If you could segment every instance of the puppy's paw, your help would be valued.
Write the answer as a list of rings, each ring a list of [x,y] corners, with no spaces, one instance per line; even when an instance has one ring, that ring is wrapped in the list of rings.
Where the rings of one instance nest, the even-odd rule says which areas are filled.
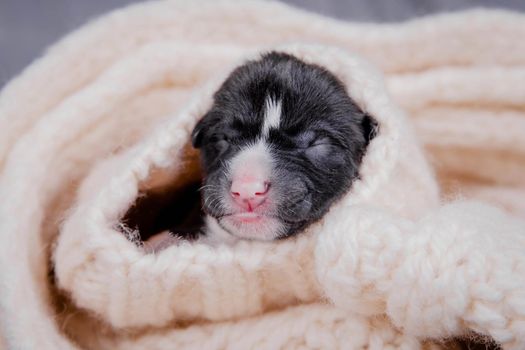
[[[168,231],[163,232],[155,235],[151,237],[146,241],[144,242],[143,247],[144,251],[148,253],[156,253],[161,251],[173,245],[180,245],[184,240],[183,238],[179,237]]]

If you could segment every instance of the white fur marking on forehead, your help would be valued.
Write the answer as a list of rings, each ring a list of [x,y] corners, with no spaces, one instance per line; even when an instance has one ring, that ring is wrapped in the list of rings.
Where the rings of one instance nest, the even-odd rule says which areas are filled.
[[[278,128],[280,124],[281,114],[281,101],[276,100],[268,96],[265,101],[265,105],[264,120],[262,130],[262,134],[264,138],[268,137],[270,128]]]

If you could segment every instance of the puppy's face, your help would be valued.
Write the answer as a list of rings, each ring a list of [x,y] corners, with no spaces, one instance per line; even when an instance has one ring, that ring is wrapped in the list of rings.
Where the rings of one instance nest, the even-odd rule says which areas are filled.
[[[358,167],[373,129],[373,121],[362,112],[347,94],[341,82],[325,69],[305,63],[290,55],[272,52],[263,56],[260,60],[248,62],[234,71],[215,94],[212,108],[197,125],[192,136],[193,146],[201,149],[201,157],[205,177],[202,189],[204,211],[229,233],[238,238],[268,240],[291,236],[323,216],[332,203],[344,194],[358,175]]]

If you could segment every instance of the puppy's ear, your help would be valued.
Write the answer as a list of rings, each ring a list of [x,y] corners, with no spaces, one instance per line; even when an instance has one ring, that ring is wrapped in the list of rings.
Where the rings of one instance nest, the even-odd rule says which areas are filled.
[[[379,131],[379,125],[376,120],[372,117],[370,115],[366,114],[363,119],[361,124],[363,129],[363,133],[365,137],[367,145],[373,138],[375,138],[376,137]]]
[[[199,121],[195,127],[192,132],[191,138],[192,146],[195,148],[200,148],[200,147],[202,143],[202,125],[201,121]]]
[[[191,137],[192,146],[195,148],[200,148],[202,144],[203,134],[203,129],[206,125],[207,123],[207,119],[209,119],[209,113],[208,113],[201,118],[193,129]]]

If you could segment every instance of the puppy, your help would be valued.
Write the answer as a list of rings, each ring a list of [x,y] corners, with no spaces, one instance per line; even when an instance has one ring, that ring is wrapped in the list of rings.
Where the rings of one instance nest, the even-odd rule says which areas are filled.
[[[212,107],[198,123],[192,133],[192,145],[200,150],[204,181],[201,189],[203,208],[206,215],[202,240],[209,242],[231,242],[241,239],[269,241],[289,237],[300,232],[323,216],[334,202],[344,195],[358,176],[360,163],[369,141],[375,134],[377,125],[373,119],[364,113],[348,95],[342,82],[326,69],[313,64],[308,64],[289,54],[270,52],[235,69],[215,94]],[[155,238],[162,248],[178,240],[172,236],[168,239]]]
[[[220,228],[229,236],[239,239],[272,240],[285,238],[296,234],[323,216],[332,204],[348,191],[354,179],[358,177],[360,163],[370,139],[374,136],[377,124],[359,108],[346,92],[343,83],[323,67],[304,62],[288,54],[271,52],[258,60],[249,62],[235,69],[215,94],[213,106],[195,127],[192,136],[193,146],[200,149],[202,165],[205,175],[202,190],[203,204],[207,225],[215,227],[206,234]]]

